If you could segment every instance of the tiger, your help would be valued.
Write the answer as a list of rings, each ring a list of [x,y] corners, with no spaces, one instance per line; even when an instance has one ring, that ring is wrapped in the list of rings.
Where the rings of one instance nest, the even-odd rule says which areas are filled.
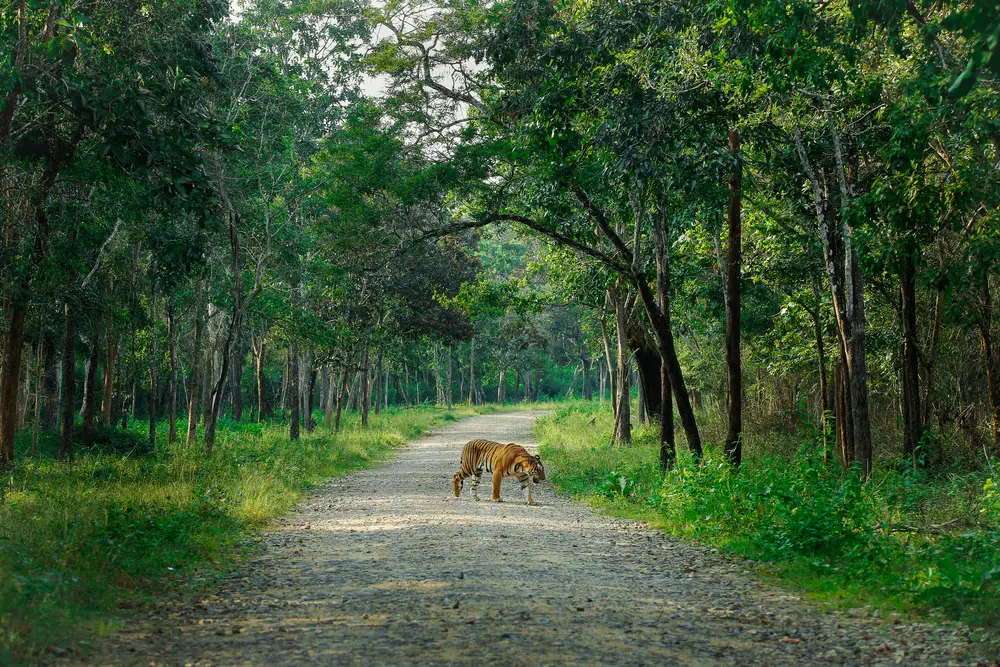
[[[536,505],[531,493],[531,485],[545,480],[545,472],[540,457],[531,455],[525,448],[514,443],[503,444],[487,440],[471,440],[464,445],[461,456],[461,469],[453,477],[453,489],[455,497],[459,497],[466,477],[473,476],[473,481],[471,486],[474,500],[478,501],[478,486],[484,470],[493,474],[492,483],[492,502],[502,502],[499,494],[503,477],[516,476],[524,492],[527,504]]]

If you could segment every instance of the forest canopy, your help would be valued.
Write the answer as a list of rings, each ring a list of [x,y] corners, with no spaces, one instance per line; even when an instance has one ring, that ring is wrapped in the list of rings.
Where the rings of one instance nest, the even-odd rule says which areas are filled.
[[[3,6],[2,145],[4,338],[0,392],[0,450],[11,465],[19,432],[60,432],[62,458],[93,441],[95,426],[146,418],[151,434],[166,416],[171,442],[186,415],[187,440],[212,448],[220,416],[263,421],[276,415],[311,429],[313,410],[404,404],[566,395],[611,397],[617,442],[630,441],[630,396],[637,385],[642,415],[661,423],[661,465],[674,464],[674,407],[691,453],[704,449],[697,412],[713,405],[729,417],[723,445],[732,463],[741,462],[744,412],[763,423],[791,413],[820,427],[829,454],[870,473],[875,450],[921,465],[941,456],[942,433],[961,445],[947,457],[994,458],[1000,450],[1000,371],[994,321],[998,268],[998,11],[992,3],[774,2],[568,3],[304,2],[24,2]]]

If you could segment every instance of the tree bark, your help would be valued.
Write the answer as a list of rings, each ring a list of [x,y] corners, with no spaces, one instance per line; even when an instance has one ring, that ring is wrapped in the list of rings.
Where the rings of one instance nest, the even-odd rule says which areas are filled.
[[[156,369],[157,335],[156,284],[154,280],[152,285],[150,298],[151,304],[151,343],[149,361],[149,395],[148,399],[149,423],[149,441],[155,444],[156,438],[156,430],[157,408],[156,400],[157,396],[157,374]]]
[[[323,381],[326,385],[326,403],[323,407],[323,423],[328,429],[333,425],[333,411],[336,400],[336,388],[334,385],[335,376],[324,365],[323,370]]]
[[[631,444],[631,418],[630,407],[631,389],[629,379],[627,337],[626,295],[620,293],[620,280],[618,285],[615,289],[614,300],[616,319],[617,341],[617,369],[619,393],[617,397],[618,405],[616,422],[613,439],[616,444],[621,445]]]
[[[314,362],[314,357],[310,357],[310,368],[308,373],[307,390],[306,410],[305,423],[307,432],[311,432],[315,429],[316,423],[313,417],[314,408],[315,388],[318,372]]]
[[[114,392],[114,383],[118,353],[118,332],[114,332],[109,335],[106,351],[103,388],[101,411],[101,423],[106,426],[110,426],[112,419],[112,412]]]
[[[90,447],[94,445],[93,429],[96,410],[96,378],[101,350],[101,319],[98,315],[95,319],[91,342],[91,352],[86,371],[84,391],[84,399],[82,420],[83,424],[82,441],[85,446]]]
[[[73,437],[75,386],[75,348],[76,336],[75,315],[69,303],[65,303],[65,334],[62,364],[63,381],[62,386],[61,430],[59,458],[65,460],[71,457],[73,453],[74,437]]]
[[[179,379],[179,366],[176,351],[176,326],[173,301],[168,304],[167,316],[168,320],[168,346],[170,365],[170,374],[168,416],[168,444],[174,444],[177,439],[177,403]]]
[[[320,375],[320,385],[321,389],[320,402],[320,408],[324,413],[324,424],[328,427],[332,425],[332,405],[330,397],[331,380],[327,365],[323,364],[321,368]]]
[[[288,384],[289,388],[289,403],[291,407],[290,424],[289,436],[291,440],[298,440],[300,436],[300,426],[299,419],[300,405],[299,388],[300,384],[298,380],[299,372],[299,364],[297,347],[294,344],[289,351],[289,371],[290,379]]]
[[[836,363],[836,431],[838,447],[841,459],[846,467],[850,467],[854,459],[853,436],[853,426],[851,422],[849,394],[846,379],[847,372],[845,363],[841,360]]]
[[[841,352],[845,365],[845,388],[848,414],[852,427],[853,459],[861,464],[863,476],[871,474],[871,434],[868,397],[866,358],[865,309],[862,278],[857,262],[856,250],[852,242],[852,230],[844,217],[840,239],[835,240],[828,220],[828,204],[819,181],[808,159],[801,134],[797,129],[795,135],[796,148],[804,171],[812,186],[813,198],[833,301],[834,314],[840,341]],[[832,130],[841,191],[842,209],[849,205],[850,195],[844,172],[838,134]],[[838,247],[842,243],[843,278],[838,269]]]
[[[446,347],[447,368],[446,366],[446,384],[445,391],[448,410],[453,408],[453,372],[452,353],[453,347],[450,345]]]
[[[603,312],[600,318],[600,325],[605,357],[605,362],[608,374],[610,391],[610,401],[613,419],[617,422],[618,405],[617,382],[617,376],[612,358],[608,329]],[[606,303],[611,305],[612,310],[616,309],[612,297],[612,291],[609,289],[606,293]]]
[[[592,360],[586,350],[581,352],[580,356],[583,367],[583,398],[588,401],[593,400]]]
[[[740,319],[742,251],[741,199],[742,191],[742,159],[738,133],[731,129],[729,135],[729,148],[732,164],[729,177],[728,226],[726,356],[729,401],[728,402],[728,429],[725,445],[725,452],[730,464],[736,467],[740,466],[742,455],[742,386],[740,341],[741,335]]]
[[[383,386],[383,350],[380,345],[377,354],[376,368],[375,375],[375,414],[380,415],[383,399],[383,392],[385,389]]]
[[[900,283],[903,338],[902,373],[904,412],[904,454],[913,464],[917,463],[918,450],[923,434],[920,400],[916,311],[916,250],[907,250],[903,257]]]
[[[660,358],[660,424],[659,439],[660,443],[659,462],[661,470],[665,471],[673,468],[676,461],[676,450],[673,413],[673,399],[668,366],[663,346],[659,346]],[[654,230],[654,244],[656,264],[656,282],[658,306],[669,326],[670,312],[670,287],[668,242],[669,236],[669,222],[664,206],[661,202],[661,209],[653,216]]]
[[[341,375],[340,387],[337,395],[336,410],[334,425],[334,431],[339,433],[343,409],[347,391],[349,374],[346,366]]]
[[[475,360],[475,341],[474,338],[470,340],[469,357],[469,376],[470,380],[469,395],[469,405],[472,406],[477,402],[477,397],[475,377],[475,368],[474,364]]]
[[[821,301],[819,292],[818,279],[813,275],[812,282],[814,304],[811,313],[813,320],[814,335],[817,354],[820,398],[819,403],[820,410],[819,421],[822,430],[823,454],[824,462],[829,460],[829,438],[827,416],[829,410],[828,384],[825,349],[825,339],[822,321]]]
[[[266,382],[264,360],[265,362],[266,344],[262,334],[258,345],[255,349],[256,361],[256,379],[258,406],[257,414],[258,422],[263,423],[269,415],[269,410],[266,398]]]
[[[932,411],[933,382],[941,329],[941,324],[944,307],[944,289],[938,288],[935,303],[934,319],[925,371],[924,397],[922,402],[923,412],[920,423],[925,431],[929,428]]]
[[[359,404],[361,415],[361,424],[363,428],[367,428],[369,424],[369,412],[371,396],[370,380],[371,372],[371,362],[369,350],[366,347],[363,354],[359,393]]]
[[[204,325],[202,313],[204,307],[202,303],[202,280],[196,282],[194,299],[195,303],[194,341],[192,358],[189,394],[188,417],[186,444],[191,447],[197,440],[197,429],[199,418],[199,404],[201,376],[203,332]]]
[[[43,323],[39,322],[39,336],[36,344],[34,369],[35,385],[34,413],[32,439],[31,455],[36,458],[39,454],[39,435],[41,424],[41,410],[43,391],[43,372],[42,359],[43,355],[41,327]]]

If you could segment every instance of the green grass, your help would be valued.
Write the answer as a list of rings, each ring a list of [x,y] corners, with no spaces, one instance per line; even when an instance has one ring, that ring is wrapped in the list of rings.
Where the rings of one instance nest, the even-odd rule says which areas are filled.
[[[44,660],[47,647],[69,643],[85,652],[89,635],[106,633],[118,625],[124,610],[163,594],[198,591],[247,557],[254,544],[253,536],[266,522],[290,510],[312,488],[331,477],[386,461],[400,445],[433,427],[480,412],[519,409],[517,405],[477,408],[389,410],[372,417],[369,430],[359,428],[357,415],[347,415],[343,431],[336,435],[322,427],[292,443],[287,436],[287,425],[264,426],[222,422],[214,454],[206,456],[199,447],[167,446],[165,425],[160,425],[155,449],[146,441],[147,424],[135,423],[132,430],[102,429],[99,434],[100,446],[90,451],[80,449],[71,464],[53,460],[57,445],[51,437],[43,439],[40,458],[26,457],[26,442],[22,442],[15,468],[0,479],[6,502],[0,505],[0,662]]]
[[[809,596],[845,607],[872,606],[885,611],[967,622],[993,633],[1000,628],[1000,495],[988,469],[978,471],[964,464],[950,468],[914,469],[896,465],[888,455],[878,460],[872,480],[864,485],[853,472],[822,460],[814,433],[805,428],[798,435],[774,432],[748,437],[744,467],[735,474],[723,460],[717,447],[709,445],[700,467],[684,454],[684,437],[679,437],[680,461],[677,469],[664,475],[657,468],[657,435],[652,427],[638,428],[633,445],[620,448],[610,446],[611,418],[607,405],[580,403],[564,406],[535,426],[552,481],[561,490],[614,514],[645,521],[668,533],[723,549],[759,563],[758,572],[805,592]],[[703,429],[710,434],[723,432],[715,420]]]

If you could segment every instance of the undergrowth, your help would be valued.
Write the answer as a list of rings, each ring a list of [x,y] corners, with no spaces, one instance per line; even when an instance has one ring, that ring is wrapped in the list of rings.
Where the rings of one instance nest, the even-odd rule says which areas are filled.
[[[45,660],[48,651],[64,651],[58,643],[73,640],[86,651],[86,636],[113,630],[121,611],[160,595],[202,588],[246,557],[253,544],[253,532],[269,520],[290,510],[309,489],[334,476],[386,460],[395,448],[432,427],[480,412],[514,408],[389,410],[371,418],[370,428],[362,431],[355,415],[348,415],[340,435],[321,427],[294,443],[287,438],[287,425],[266,426],[222,421],[214,454],[206,456],[200,446],[166,445],[166,425],[159,425],[155,448],[146,437],[147,424],[137,421],[129,431],[111,428],[99,430],[93,450],[79,449],[72,463],[55,461],[58,444],[53,437],[42,438],[40,457],[27,456],[28,442],[20,442],[16,466],[0,479],[5,498],[0,507],[0,662]]]
[[[802,427],[792,448],[784,436],[770,449],[767,436],[755,438],[738,473],[729,467],[718,448],[709,445],[700,466],[684,453],[684,439],[678,438],[679,466],[665,474],[658,471],[658,435],[653,427],[639,427],[632,445],[620,448],[610,445],[611,419],[607,405],[580,403],[565,406],[535,426],[542,452],[556,487],[616,514],[648,521],[669,533],[719,547],[764,565],[763,571],[816,597],[848,606],[869,605],[884,609],[966,622],[995,631],[1000,627],[1000,487],[988,469],[916,467],[899,465],[887,457],[878,462],[871,480],[866,483],[837,463],[824,461],[818,435]]]

